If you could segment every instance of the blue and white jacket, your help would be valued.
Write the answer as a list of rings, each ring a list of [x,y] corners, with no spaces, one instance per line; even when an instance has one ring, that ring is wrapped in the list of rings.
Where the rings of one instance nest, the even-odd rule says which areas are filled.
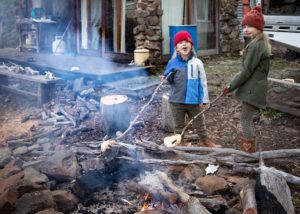
[[[209,103],[208,89],[206,75],[203,63],[201,60],[194,56],[191,56],[187,62],[183,60],[180,55],[177,55],[176,58],[172,59],[169,61],[164,74],[165,78],[171,71],[172,73],[168,79],[171,86],[171,89],[169,98],[169,102],[174,103],[192,104],[196,104]]]

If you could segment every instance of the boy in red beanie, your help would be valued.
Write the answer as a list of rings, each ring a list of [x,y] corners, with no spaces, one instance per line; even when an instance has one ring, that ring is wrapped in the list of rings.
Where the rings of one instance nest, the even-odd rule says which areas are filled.
[[[242,64],[240,72],[236,74],[232,81],[223,89],[223,93],[226,94],[235,90],[236,90],[236,98],[242,102],[242,106],[240,120],[242,127],[242,131],[243,135],[240,139],[240,147],[242,151],[251,153],[256,152],[255,133],[255,129],[253,119],[259,108],[266,108],[267,82],[267,78],[269,71],[271,48],[267,35],[263,32],[264,24],[264,20],[260,6],[255,6],[244,18],[242,21],[243,31],[244,35],[250,38],[250,42],[246,46],[244,50]]]
[[[165,78],[171,73],[172,73],[168,79],[171,88],[169,100],[174,120],[174,132],[180,135],[185,125],[185,116],[187,113],[190,119],[191,119],[201,111],[204,109],[204,105],[209,103],[206,75],[202,61],[197,58],[193,45],[193,41],[191,35],[186,31],[179,31],[174,37],[174,44],[175,50],[172,58],[168,63],[167,67],[164,73]],[[221,147],[220,145],[216,145],[207,135],[203,117],[198,117],[193,123],[194,129],[195,127],[203,145],[210,147]]]

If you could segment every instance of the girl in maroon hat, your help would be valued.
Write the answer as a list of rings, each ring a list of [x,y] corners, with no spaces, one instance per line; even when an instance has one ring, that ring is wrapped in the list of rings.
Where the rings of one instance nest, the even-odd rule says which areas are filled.
[[[263,32],[264,26],[264,20],[260,6],[256,6],[242,19],[243,32],[245,36],[250,38],[250,42],[246,46],[244,50],[242,64],[240,72],[236,74],[232,81],[223,89],[223,93],[226,94],[235,90],[236,90],[236,98],[243,103],[242,104],[240,119],[243,135],[240,139],[240,147],[242,151],[251,153],[256,152],[255,133],[253,118],[259,108],[266,108],[267,82],[267,78],[269,71],[271,48],[267,35]]]
[[[196,115],[204,108],[204,105],[209,103],[207,81],[203,63],[197,57],[193,47],[193,41],[191,35],[186,31],[179,31],[174,37],[174,46],[175,48],[173,57],[168,63],[167,67],[164,73],[165,78],[171,73],[172,73],[168,79],[171,87],[169,99],[170,104],[174,120],[174,130],[176,134],[181,134],[184,127],[185,117],[186,113],[191,120]],[[215,144],[207,135],[203,117],[199,117],[193,121],[194,128],[196,128],[202,144],[209,147],[220,147],[220,145]]]

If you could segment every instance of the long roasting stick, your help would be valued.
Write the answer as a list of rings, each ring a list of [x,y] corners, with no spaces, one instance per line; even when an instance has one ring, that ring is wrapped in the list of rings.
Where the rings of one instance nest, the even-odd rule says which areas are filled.
[[[142,108],[138,113],[134,119],[130,124],[128,128],[119,136],[115,139],[117,140],[122,138],[131,130],[133,126],[140,116],[141,114],[152,101],[153,101],[154,97],[158,91],[158,90],[164,83],[164,81],[161,81],[161,82],[156,88],[150,99]],[[170,72],[165,78],[165,80],[169,78],[173,72]]]
[[[212,101],[209,106],[210,107],[206,108],[193,117],[187,124],[183,129],[181,133],[181,135],[182,137],[184,133],[188,127],[194,120],[205,112],[209,110],[212,106],[212,104],[216,102],[218,100],[223,96],[223,92],[221,93],[213,100]]]

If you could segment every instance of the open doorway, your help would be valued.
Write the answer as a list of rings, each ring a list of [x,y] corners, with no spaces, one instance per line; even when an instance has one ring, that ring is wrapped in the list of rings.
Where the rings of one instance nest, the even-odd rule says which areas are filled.
[[[134,0],[113,0],[108,2],[107,7],[106,20],[105,25],[106,31],[105,35],[106,41],[106,45],[105,52],[124,53],[133,53],[135,46],[135,42],[133,33],[134,21],[133,15],[135,10],[136,4]]]

